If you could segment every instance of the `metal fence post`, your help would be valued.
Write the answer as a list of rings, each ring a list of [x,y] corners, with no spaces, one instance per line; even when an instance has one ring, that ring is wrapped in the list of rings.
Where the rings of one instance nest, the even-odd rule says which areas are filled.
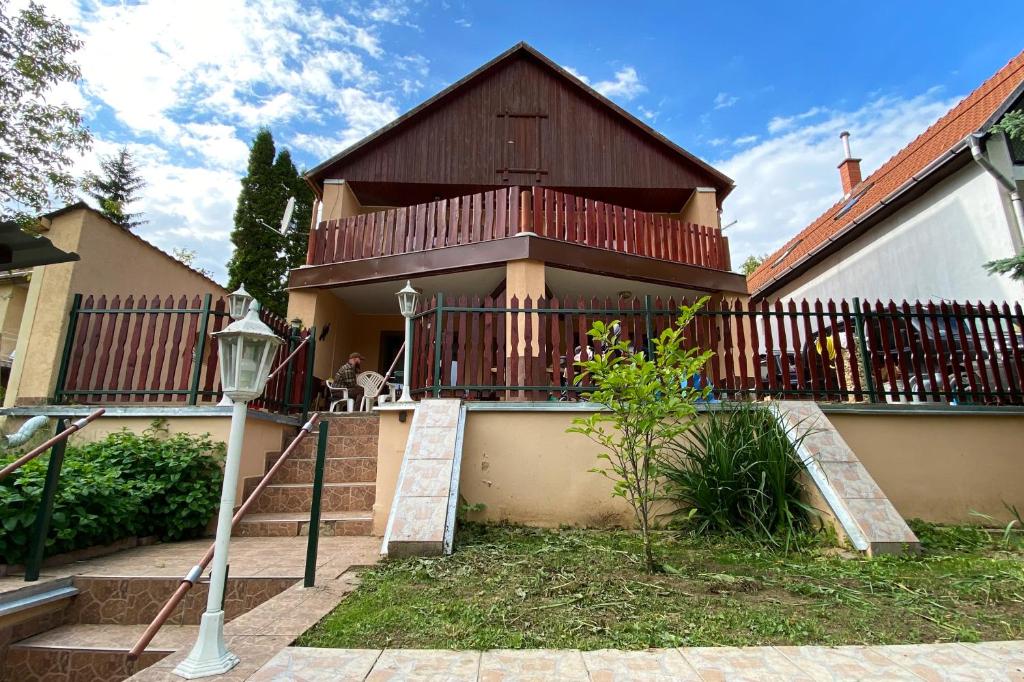
[[[83,296],[79,293],[75,293],[73,297],[69,318],[67,333],[59,367],[54,396],[54,403],[60,403],[63,398],[63,391],[66,384],[75,335],[77,330],[77,324]]]
[[[32,533],[29,551],[25,566],[25,582],[32,582],[38,579],[45,549],[46,541],[66,447],[67,437],[52,445],[41,499]],[[67,428],[65,420],[61,418],[57,422],[55,433],[59,434]]]
[[[875,402],[875,393],[873,369],[871,357],[868,355],[865,337],[864,324],[864,318],[860,300],[857,296],[853,300],[854,318],[857,337],[858,350],[861,358],[864,371],[864,375],[867,388],[868,402]]]
[[[293,393],[294,367],[295,359],[291,355],[295,348],[301,332],[296,330],[289,326],[287,345],[287,355],[288,359],[285,372],[285,388],[280,409],[282,413],[287,413],[291,406],[291,400]]]
[[[644,298],[645,328],[646,334],[646,347],[648,360],[653,359],[653,342],[652,338],[653,334],[652,307],[652,298],[650,294],[646,294]]]
[[[309,328],[309,339],[308,348],[306,356],[307,360],[304,380],[302,406],[302,421],[307,420],[311,399],[314,367],[316,343],[316,329],[314,325]]]
[[[212,295],[208,293],[204,295],[195,353],[193,361],[193,368],[188,397],[188,404],[192,406],[197,405],[202,369],[202,363],[206,348],[208,324],[212,301]]]
[[[434,375],[434,387],[433,391],[435,399],[440,397],[441,385],[441,365],[443,337],[442,328],[443,320],[444,298],[443,292],[438,292],[435,313],[435,341],[434,366],[435,370]]]
[[[308,529],[307,551],[304,578],[304,588],[313,587],[315,583],[318,546],[319,528],[321,513],[321,502],[326,452],[328,440],[329,424],[328,420],[320,420],[318,427],[318,436],[313,485],[310,518]]]

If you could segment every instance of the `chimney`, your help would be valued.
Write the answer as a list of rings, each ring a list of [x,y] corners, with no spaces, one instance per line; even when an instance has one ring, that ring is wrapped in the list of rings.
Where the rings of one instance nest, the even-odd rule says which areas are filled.
[[[854,188],[861,183],[862,179],[860,165],[861,159],[852,157],[849,139],[850,134],[847,130],[840,133],[840,137],[843,143],[844,153],[844,159],[838,166],[840,174],[844,196],[849,196]]]

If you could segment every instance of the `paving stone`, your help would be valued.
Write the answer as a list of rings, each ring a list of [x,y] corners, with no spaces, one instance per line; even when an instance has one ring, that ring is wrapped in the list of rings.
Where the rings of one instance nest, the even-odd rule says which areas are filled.
[[[606,649],[584,652],[583,657],[590,675],[590,679],[596,682],[624,682],[628,681],[667,682],[671,680],[692,681],[700,682],[701,678],[694,669],[676,649],[654,649],[643,651],[623,651]]]

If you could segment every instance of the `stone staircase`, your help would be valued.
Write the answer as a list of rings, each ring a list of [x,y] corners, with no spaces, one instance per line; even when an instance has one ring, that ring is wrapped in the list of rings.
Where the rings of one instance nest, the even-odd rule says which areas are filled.
[[[326,536],[351,536],[371,534],[373,525],[373,505],[375,501],[379,420],[376,414],[323,414],[321,418],[329,424],[329,436],[322,497],[320,534]],[[261,494],[252,510],[244,517],[234,533],[239,536],[252,537],[304,535],[308,533],[308,520],[311,507],[317,436],[316,431],[305,439],[277,473],[271,483]],[[276,453],[267,455],[266,471],[272,466],[280,455]],[[258,479],[246,480],[246,497],[257,483]]]
[[[179,649],[190,646],[197,636],[199,615],[205,610],[208,586],[204,581],[191,590],[137,662],[126,660],[129,650],[180,582],[178,577],[97,576],[81,575],[55,582],[32,585],[4,594],[0,600],[0,612],[7,611],[0,619],[0,680],[109,681],[122,680]],[[294,577],[229,577],[224,604],[227,620],[232,620],[280,593],[296,582]]]

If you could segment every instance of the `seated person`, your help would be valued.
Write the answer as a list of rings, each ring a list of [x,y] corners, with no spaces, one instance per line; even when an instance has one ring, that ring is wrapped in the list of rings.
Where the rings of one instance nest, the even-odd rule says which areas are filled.
[[[360,370],[361,361],[364,357],[360,352],[352,352],[345,363],[335,372],[333,383],[336,388],[348,388],[348,397],[354,399],[357,406],[364,393],[364,389],[356,384],[356,377]]]

